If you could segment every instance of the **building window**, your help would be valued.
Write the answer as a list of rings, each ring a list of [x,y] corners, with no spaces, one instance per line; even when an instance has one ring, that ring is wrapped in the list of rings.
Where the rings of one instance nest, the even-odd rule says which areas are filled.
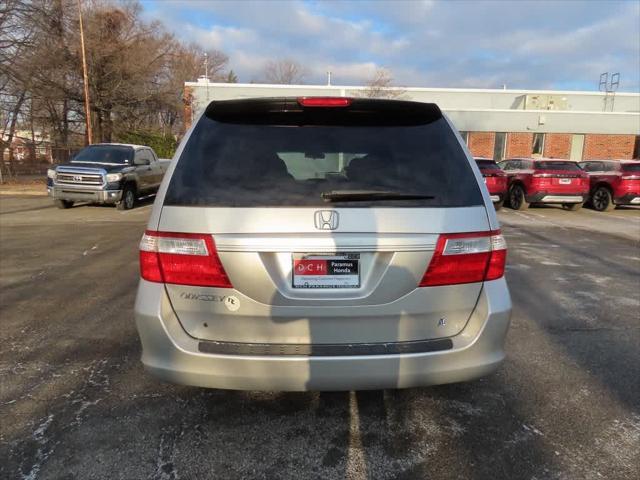
[[[469,132],[467,131],[461,131],[459,132],[464,142],[468,145],[469,143]]]
[[[633,159],[640,159],[640,135],[637,135],[635,138],[635,142],[633,155]]]
[[[544,133],[534,133],[533,137],[532,150],[532,155],[542,156],[544,151],[545,135]]]
[[[505,156],[506,142],[506,132],[496,132],[495,135],[494,152],[493,157],[496,162],[503,160]]]

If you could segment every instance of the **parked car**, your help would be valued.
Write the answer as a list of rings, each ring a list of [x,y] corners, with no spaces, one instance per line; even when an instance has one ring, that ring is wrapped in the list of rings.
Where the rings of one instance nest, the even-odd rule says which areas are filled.
[[[581,208],[587,199],[589,191],[589,179],[586,173],[574,162],[567,160],[520,158],[511,158],[499,163],[500,167],[505,171],[509,178],[508,193],[508,199],[510,207],[517,210],[527,209],[532,203],[560,204],[566,209],[575,211]]]
[[[85,202],[103,204],[115,204],[120,209],[124,210],[133,208],[137,199],[141,196],[153,194],[157,191],[170,162],[169,160],[159,160],[151,147],[136,145],[107,143],[90,145],[75,155],[69,163],[56,166],[47,172],[47,191],[59,208],[71,208],[75,202]]]
[[[508,180],[507,175],[498,165],[493,159],[482,157],[476,157],[475,160],[483,177],[493,203],[496,210],[501,209],[507,196],[508,186]]]
[[[504,342],[512,307],[504,275],[506,248],[495,211],[449,121],[435,104],[377,99],[308,97],[248,99],[211,102],[179,147],[173,168],[157,196],[140,248],[141,276],[134,310],[142,347],[142,362],[151,373],[171,382],[215,388],[273,390],[336,390],[400,388],[469,380],[493,372],[504,359]]]
[[[597,211],[611,211],[618,205],[640,205],[640,161],[596,160],[590,160],[579,164],[590,177],[590,193],[589,204]]]

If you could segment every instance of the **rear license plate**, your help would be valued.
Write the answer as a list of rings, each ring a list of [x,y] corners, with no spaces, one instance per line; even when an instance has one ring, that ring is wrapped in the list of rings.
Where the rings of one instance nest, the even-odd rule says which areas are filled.
[[[572,180],[570,179],[561,178],[560,180],[559,178],[559,183],[562,184],[571,184]]]
[[[316,289],[360,288],[360,284],[359,253],[338,253],[329,255],[315,254],[292,254],[293,267],[292,284],[293,288]]]

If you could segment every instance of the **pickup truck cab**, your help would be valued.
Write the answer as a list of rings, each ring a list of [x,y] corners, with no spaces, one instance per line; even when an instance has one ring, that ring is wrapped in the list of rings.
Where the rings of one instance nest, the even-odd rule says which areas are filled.
[[[508,183],[508,179],[507,175],[497,164],[493,159],[482,157],[475,157],[474,159],[483,177],[486,186],[488,190],[495,209],[499,210],[503,205],[507,195]]]
[[[590,195],[589,204],[597,211],[611,211],[618,205],[640,205],[640,161],[610,160],[590,160],[578,164],[590,177]]]
[[[170,160],[160,160],[150,147],[138,145],[109,143],[90,145],[75,155],[69,163],[58,165],[47,172],[47,191],[59,208],[71,208],[75,202],[83,202],[103,204],[114,204],[120,209],[124,210],[133,208],[137,199],[144,196],[156,193],[169,164]]]
[[[589,177],[574,161],[555,159],[511,158],[504,161],[499,164],[508,176],[508,200],[511,207],[516,210],[523,210],[533,203],[558,204],[568,210],[579,210],[588,197],[589,189]]]

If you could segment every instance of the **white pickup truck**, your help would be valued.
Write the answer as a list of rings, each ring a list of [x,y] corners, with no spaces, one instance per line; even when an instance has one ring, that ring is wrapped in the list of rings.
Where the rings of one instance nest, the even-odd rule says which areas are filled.
[[[147,146],[127,144],[106,143],[90,145],[74,156],[69,163],[56,166],[47,172],[47,191],[59,208],[70,208],[76,202],[81,202],[115,204],[118,208],[124,210],[134,208],[137,198],[156,193],[171,160],[159,159],[153,149]]]

